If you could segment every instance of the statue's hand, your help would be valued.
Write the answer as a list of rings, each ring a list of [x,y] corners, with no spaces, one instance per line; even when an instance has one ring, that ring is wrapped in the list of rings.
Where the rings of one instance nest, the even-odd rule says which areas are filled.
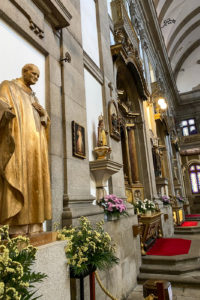
[[[31,104],[33,105],[32,106],[36,109],[40,116],[41,117],[45,116],[46,112],[44,109],[39,103],[35,102]]]

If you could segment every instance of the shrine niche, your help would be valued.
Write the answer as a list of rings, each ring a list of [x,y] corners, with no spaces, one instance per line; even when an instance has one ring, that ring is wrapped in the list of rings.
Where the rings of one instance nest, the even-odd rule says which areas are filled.
[[[120,121],[119,114],[116,102],[113,100],[112,99],[109,103],[108,111],[109,117],[109,122],[110,136],[114,139],[118,141],[120,141],[121,137],[120,132]]]
[[[146,172],[143,167],[148,163],[142,157],[146,157],[146,148],[143,125],[144,121],[143,106],[142,102],[147,100],[150,95],[143,73],[143,67],[139,52],[139,40],[133,27],[129,25],[129,20],[122,1],[112,1],[111,6],[114,29],[114,36],[115,44],[111,46],[111,52],[116,72],[116,83],[118,94],[118,105],[120,124],[120,129],[122,153],[124,177],[126,195],[128,201],[132,203],[139,198],[144,199],[144,188],[142,182],[145,182]],[[147,193],[150,193],[150,186],[146,185],[146,189]]]
[[[117,81],[118,99],[118,104],[120,124],[121,145],[122,149],[123,168],[124,174],[125,189],[127,198],[127,200],[131,203],[139,199],[144,199],[144,192],[143,185],[141,184],[139,167],[138,164],[139,159],[138,148],[139,148],[138,141],[138,124],[141,119],[141,113],[139,99],[140,101],[140,95],[139,95],[135,80],[129,69],[123,62],[119,62],[118,65]]]

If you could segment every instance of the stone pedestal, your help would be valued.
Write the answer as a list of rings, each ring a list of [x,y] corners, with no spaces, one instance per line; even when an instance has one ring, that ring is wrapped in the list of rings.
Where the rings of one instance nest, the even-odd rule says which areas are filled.
[[[34,246],[35,247],[36,247],[48,244],[54,242],[58,241],[57,240],[57,233],[55,232],[41,232],[43,233],[32,234],[27,236],[30,240],[30,244]]]
[[[173,218],[172,209],[171,205],[163,205],[161,209],[160,207],[161,212],[163,213],[161,217],[162,227],[163,233],[163,237],[172,237],[174,234],[174,225]]]
[[[156,181],[157,192],[159,196],[168,195],[168,179],[163,177],[158,177],[157,176]]]
[[[93,174],[94,177],[96,182],[96,197],[97,201],[99,200],[106,195],[106,192],[105,187],[107,184],[108,179],[114,174],[118,172],[122,167],[122,164],[112,161],[108,159],[103,159],[101,160],[91,161],[90,164],[90,169]]]
[[[106,159],[107,155],[111,152],[111,148],[107,146],[103,146],[99,147],[96,147],[95,146],[94,151],[97,157],[97,161],[98,160]]]
[[[97,271],[103,284],[106,288],[112,295],[118,299],[126,299],[131,290],[136,286],[137,282],[137,278],[141,264],[140,240],[139,236],[135,237],[133,236],[132,227],[134,225],[138,225],[137,215],[133,215],[133,209],[128,209],[129,217],[120,217],[120,219],[112,222],[106,222],[104,226],[105,229],[113,239],[113,240],[117,245],[117,251],[116,255],[120,260],[119,265],[116,265],[112,268],[105,271]],[[96,280],[95,279],[96,297],[97,300],[104,300],[109,299],[104,293],[101,289]],[[89,279],[87,276],[84,281],[85,289],[85,299],[90,299],[89,286]],[[79,288],[79,283],[77,280],[77,288]],[[77,295],[79,295],[79,290],[77,290]]]
[[[42,295],[41,300],[50,300],[61,299],[70,300],[70,288],[69,267],[68,269],[64,248],[66,244],[66,241],[57,241],[52,243],[41,246],[38,247],[37,258],[36,262],[33,266],[33,270],[36,272],[41,272],[47,274],[48,277],[41,283],[35,285],[38,291],[35,296]]]

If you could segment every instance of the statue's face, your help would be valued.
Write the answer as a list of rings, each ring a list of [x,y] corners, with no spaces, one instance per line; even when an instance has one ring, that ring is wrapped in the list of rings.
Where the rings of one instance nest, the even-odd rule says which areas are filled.
[[[38,80],[40,74],[39,70],[36,66],[31,68],[30,69],[23,73],[23,78],[25,83],[30,86],[30,85],[34,85]]]

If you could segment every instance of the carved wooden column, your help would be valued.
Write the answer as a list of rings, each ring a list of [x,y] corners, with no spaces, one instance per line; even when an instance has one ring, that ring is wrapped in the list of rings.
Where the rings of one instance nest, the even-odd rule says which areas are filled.
[[[125,126],[124,130],[126,145],[126,153],[128,165],[127,171],[128,169],[128,173],[127,176],[128,174],[129,184],[132,185],[133,183],[133,181],[131,169],[131,161],[130,157],[129,144],[129,139],[126,126]]]
[[[139,175],[138,166],[137,157],[136,144],[135,140],[134,125],[132,126],[128,126],[127,128],[128,136],[129,146],[130,164],[131,169],[132,177],[133,184],[139,183]]]

